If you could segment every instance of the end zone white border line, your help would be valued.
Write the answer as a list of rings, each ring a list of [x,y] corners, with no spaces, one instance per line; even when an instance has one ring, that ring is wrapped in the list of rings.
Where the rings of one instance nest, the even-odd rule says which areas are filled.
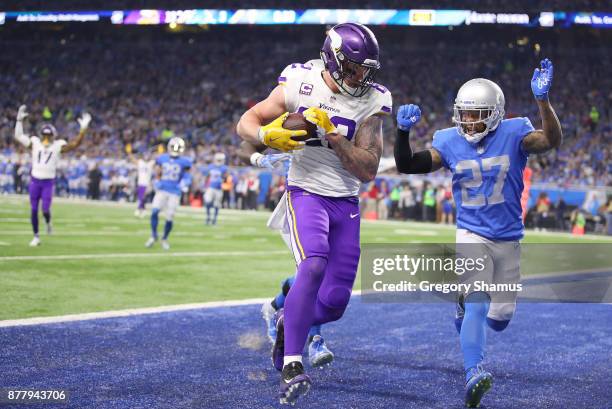
[[[199,303],[183,304],[164,306],[105,311],[89,313],[73,314],[60,316],[42,317],[38,317],[0,321],[0,328],[37,325],[80,321],[111,318],[127,317],[129,316],[162,313],[188,310],[218,308],[221,307],[231,307],[260,304],[272,300],[271,296],[266,298],[255,298],[240,300],[219,301]],[[351,296],[356,296],[361,295],[361,290],[354,290]]]

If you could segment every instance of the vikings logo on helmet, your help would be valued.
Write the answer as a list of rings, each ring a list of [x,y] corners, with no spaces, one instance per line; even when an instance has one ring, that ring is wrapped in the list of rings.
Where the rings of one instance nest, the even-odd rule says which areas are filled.
[[[44,123],[40,128],[39,134],[45,139],[49,139],[49,140],[53,139],[57,137],[57,133],[56,128],[52,125],[48,123]]]
[[[365,95],[374,82],[374,77],[380,68],[379,55],[379,47],[376,39],[371,30],[361,24],[353,23],[344,23],[335,26],[329,30],[320,53],[326,68],[335,82],[342,91],[351,96],[358,97]]]

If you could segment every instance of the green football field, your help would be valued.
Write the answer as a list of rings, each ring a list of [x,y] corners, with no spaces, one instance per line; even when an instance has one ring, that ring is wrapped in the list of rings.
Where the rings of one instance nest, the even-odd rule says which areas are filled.
[[[175,218],[175,226],[170,238],[172,249],[164,252],[159,246],[145,250],[144,243],[149,236],[149,220],[133,217],[133,204],[99,203],[56,199],[53,208],[54,234],[48,237],[44,232],[44,223],[41,219],[41,246],[34,248],[27,246],[32,236],[29,218],[29,206],[26,197],[0,196],[0,320],[191,303],[266,297],[274,295],[278,290],[280,281],[294,272],[294,260],[277,232],[268,230],[265,225],[269,212],[221,210],[217,227],[204,226],[204,209],[182,208]],[[363,221],[361,243],[453,243],[455,227],[412,222],[373,222]],[[611,239],[598,236],[574,237],[562,234],[528,232],[524,243],[612,243]],[[160,221],[160,233],[163,228],[163,217]],[[591,258],[585,253],[585,264]]]

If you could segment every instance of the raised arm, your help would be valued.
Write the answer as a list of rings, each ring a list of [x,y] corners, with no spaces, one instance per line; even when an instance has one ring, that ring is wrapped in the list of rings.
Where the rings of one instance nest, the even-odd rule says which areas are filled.
[[[561,124],[548,98],[548,93],[552,84],[553,76],[553,65],[550,60],[546,59],[541,62],[541,67],[535,69],[531,82],[531,87],[539,109],[540,116],[542,120],[542,128],[531,132],[522,140],[522,146],[525,151],[531,153],[543,153],[551,149],[559,147],[563,139]]]
[[[29,147],[31,142],[29,137],[24,134],[23,127],[23,122],[28,115],[26,105],[21,105],[18,110],[16,121],[15,131],[14,135],[15,139],[25,147]]]
[[[416,105],[411,104],[401,106],[398,111],[397,116],[398,127],[396,140],[394,146],[394,155],[397,169],[400,173],[411,174],[421,174],[433,172],[441,168],[442,164],[441,156],[437,150],[432,148],[414,153],[411,148],[409,138],[409,129],[420,120],[421,114],[420,108]]]
[[[81,143],[84,137],[88,127],[91,121],[91,116],[88,112],[84,112],[77,120],[80,126],[80,130],[77,138],[69,142],[61,148],[61,152],[64,153],[71,151],[77,148]]]

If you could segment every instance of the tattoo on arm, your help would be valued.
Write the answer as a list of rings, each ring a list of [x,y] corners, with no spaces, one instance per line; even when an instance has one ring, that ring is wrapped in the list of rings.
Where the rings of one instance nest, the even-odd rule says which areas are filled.
[[[358,178],[363,182],[369,182],[375,178],[382,153],[382,119],[377,116],[371,116],[363,122],[356,133],[354,145],[342,135],[330,135],[328,139],[338,157],[339,157],[344,167],[352,174]]]

